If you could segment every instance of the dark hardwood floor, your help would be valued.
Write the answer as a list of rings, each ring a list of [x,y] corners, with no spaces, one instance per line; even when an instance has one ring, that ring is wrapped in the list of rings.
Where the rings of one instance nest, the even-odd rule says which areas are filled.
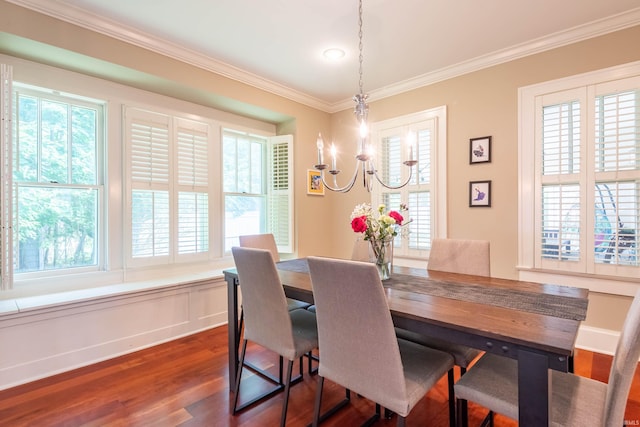
[[[229,413],[231,395],[228,388],[227,365],[227,327],[223,326],[134,353],[0,392],[0,425],[5,426],[249,426],[273,426],[278,424],[282,401],[282,394],[254,406],[234,417]],[[448,427],[446,380],[444,378],[413,411],[406,421],[409,426],[428,425],[438,427]],[[292,387],[287,422],[287,426],[305,426],[311,421],[317,376],[310,376],[305,373],[305,379]],[[576,373],[603,381],[607,379],[612,357],[578,349],[576,356]],[[324,426],[357,426],[374,413],[374,405],[365,399],[353,396],[352,404],[325,422]],[[627,425],[640,424],[640,372],[636,372],[625,417]],[[252,345],[249,358],[257,364],[267,367],[277,362],[277,356]],[[344,397],[344,390],[326,381],[324,405],[328,406]],[[264,381],[254,374],[244,377],[242,397],[246,393],[253,393],[264,386]],[[484,409],[470,404],[470,425],[475,427],[486,412]],[[497,416],[495,426],[516,426],[516,422]],[[396,419],[379,421],[378,426],[395,426]]]

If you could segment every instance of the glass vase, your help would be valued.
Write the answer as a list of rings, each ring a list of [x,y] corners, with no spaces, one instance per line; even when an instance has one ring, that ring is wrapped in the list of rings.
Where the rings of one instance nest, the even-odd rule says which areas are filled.
[[[393,251],[393,237],[380,240],[370,240],[370,245],[369,249],[370,261],[375,264],[378,270],[381,280],[386,280],[390,278],[392,265]]]

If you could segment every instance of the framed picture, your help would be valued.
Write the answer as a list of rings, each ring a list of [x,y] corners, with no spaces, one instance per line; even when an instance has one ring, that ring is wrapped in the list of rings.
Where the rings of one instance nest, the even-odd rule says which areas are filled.
[[[469,207],[491,207],[491,180],[487,181],[475,181],[469,182]]]
[[[307,170],[307,194],[316,195],[324,195],[324,186],[321,177],[320,171],[314,170]]]
[[[483,163],[487,162],[491,162],[491,136],[487,136],[483,137],[470,139],[470,164]]]

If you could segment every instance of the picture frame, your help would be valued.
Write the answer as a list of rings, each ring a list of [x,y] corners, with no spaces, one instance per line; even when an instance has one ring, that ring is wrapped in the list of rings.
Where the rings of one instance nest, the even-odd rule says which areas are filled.
[[[469,181],[469,207],[491,207],[491,180],[486,180],[482,181]]]
[[[312,195],[324,195],[324,186],[322,180],[320,171],[316,170],[309,169],[307,172],[307,194]]]
[[[486,163],[491,162],[491,148],[492,136],[484,136],[470,139],[469,163],[471,164]]]

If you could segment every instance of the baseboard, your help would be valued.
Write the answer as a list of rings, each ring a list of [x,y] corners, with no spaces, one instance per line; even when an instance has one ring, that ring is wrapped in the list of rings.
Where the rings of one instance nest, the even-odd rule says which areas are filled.
[[[605,329],[582,325],[579,330],[576,342],[576,347],[582,349],[602,354],[613,355],[615,351],[620,333],[621,332]]]

